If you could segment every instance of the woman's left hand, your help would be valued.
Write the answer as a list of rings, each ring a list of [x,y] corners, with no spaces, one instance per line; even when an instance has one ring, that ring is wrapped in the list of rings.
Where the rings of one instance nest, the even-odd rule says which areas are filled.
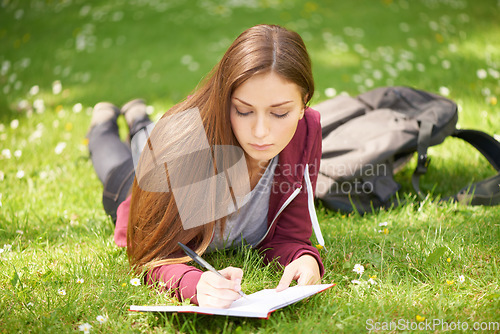
[[[278,292],[284,290],[289,287],[292,280],[297,280],[297,285],[312,285],[318,283],[321,279],[320,275],[319,266],[317,260],[311,255],[306,254],[301,256],[297,259],[293,261],[286,266],[282,277],[276,289]]]

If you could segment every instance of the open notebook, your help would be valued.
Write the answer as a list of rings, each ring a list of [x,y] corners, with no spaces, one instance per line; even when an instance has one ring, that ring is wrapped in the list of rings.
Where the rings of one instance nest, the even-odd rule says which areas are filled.
[[[196,306],[140,306],[132,305],[130,308],[131,311],[149,312],[170,312],[193,313],[210,314],[217,315],[262,318],[267,319],[271,312],[289,305],[332,287],[335,284],[323,284],[319,285],[294,286],[277,293],[275,289],[265,289],[236,300],[228,309],[207,308]]]

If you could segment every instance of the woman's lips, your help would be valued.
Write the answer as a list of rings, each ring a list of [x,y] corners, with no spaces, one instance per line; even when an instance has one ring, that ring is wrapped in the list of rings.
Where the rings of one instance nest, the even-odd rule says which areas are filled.
[[[272,146],[272,144],[261,145],[255,144],[250,144],[250,146],[251,146],[256,150],[257,150],[261,151],[266,150]]]

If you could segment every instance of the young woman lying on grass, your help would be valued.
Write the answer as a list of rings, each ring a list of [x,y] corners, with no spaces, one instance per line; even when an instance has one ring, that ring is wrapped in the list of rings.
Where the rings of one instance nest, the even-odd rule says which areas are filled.
[[[294,279],[301,285],[318,283],[323,275],[324,269],[318,250],[311,244],[312,224],[317,222],[312,198],[314,193],[321,154],[321,133],[319,113],[307,106],[314,92],[314,87],[310,59],[301,37],[296,33],[278,26],[258,25],[243,32],[232,44],[201,86],[189,97],[171,108],[154,127],[147,143],[144,128],[151,129],[144,102],[135,99],[120,108],[102,101],[95,106],[88,137],[90,154],[96,171],[104,186],[103,202],[105,210],[116,221],[115,242],[120,246],[126,246],[131,266],[139,273],[146,272],[145,279],[150,285],[160,283],[180,300],[187,298],[200,306],[224,308],[240,297],[240,283],[244,273],[240,268],[228,267],[219,271],[225,279],[211,272],[204,272],[187,264],[191,259],[180,250],[178,242],[184,243],[200,254],[216,249],[238,246],[243,242],[259,249],[267,262],[276,259],[285,268],[277,289],[286,289]],[[188,148],[186,154],[194,154],[192,159],[200,159],[190,166],[185,165],[180,174],[173,173],[164,153],[175,145],[183,147],[184,141],[176,142],[171,137],[182,138],[188,143],[197,129],[185,119],[178,124],[173,124],[175,116],[193,114],[201,121],[209,147],[236,147],[242,150],[246,166],[244,175],[249,183],[249,192],[241,206],[218,219],[202,224],[186,226],[181,206],[203,206],[214,201],[208,198],[214,194],[187,193],[181,198],[175,196],[176,174],[186,178],[181,182],[184,186],[188,180],[201,181],[199,177],[211,162],[203,160],[203,154],[195,154],[198,149]],[[132,143],[131,148],[120,140],[116,121],[120,114],[124,115],[130,131],[130,139],[141,134],[143,139]],[[220,166],[228,162],[222,156]]]

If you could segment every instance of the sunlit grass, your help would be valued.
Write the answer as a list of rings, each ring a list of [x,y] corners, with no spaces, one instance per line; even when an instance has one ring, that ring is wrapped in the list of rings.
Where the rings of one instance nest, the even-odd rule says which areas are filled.
[[[483,1],[392,0],[343,2],[317,1],[295,1],[215,2],[203,0],[194,2],[128,1],[0,1],[0,255],[0,332],[78,332],[80,324],[91,324],[90,333],[165,332],[365,332],[369,318],[383,323],[403,319],[414,322],[436,319],[469,322],[497,322],[500,316],[499,271],[500,210],[496,207],[471,207],[433,201],[452,195],[467,185],[496,173],[471,146],[451,138],[429,151],[432,160],[428,173],[421,179],[421,187],[430,197],[418,202],[409,182],[416,162],[412,160],[396,177],[403,187],[400,196],[408,205],[361,216],[327,211],[319,203],[317,209],[328,249],[322,253],[326,271],[323,282],[336,282],[337,286],[315,297],[273,313],[268,321],[186,314],[144,314],[128,312],[128,305],[176,303],[167,295],[145,286],[132,286],[126,251],[113,245],[113,225],[101,207],[101,185],[89,160],[85,140],[92,106],[103,99],[120,105],[133,98],[142,97],[154,108],[154,118],[188,95],[217,61],[234,38],[247,27],[260,23],[282,24],[301,33],[311,54],[316,85],[313,104],[342,92],[354,95],[372,88],[388,85],[408,85],[433,92],[445,92],[460,105],[459,126],[500,135],[499,93],[499,7],[495,0]],[[246,270],[242,288],[249,293],[276,286],[281,274],[272,266],[264,266],[256,251],[214,253],[207,257],[216,267],[239,266]],[[352,270],[357,263],[365,266],[361,277]],[[125,138],[125,123],[120,119],[121,133]],[[376,276],[374,286],[366,282]],[[101,324],[98,315],[109,319]]]

